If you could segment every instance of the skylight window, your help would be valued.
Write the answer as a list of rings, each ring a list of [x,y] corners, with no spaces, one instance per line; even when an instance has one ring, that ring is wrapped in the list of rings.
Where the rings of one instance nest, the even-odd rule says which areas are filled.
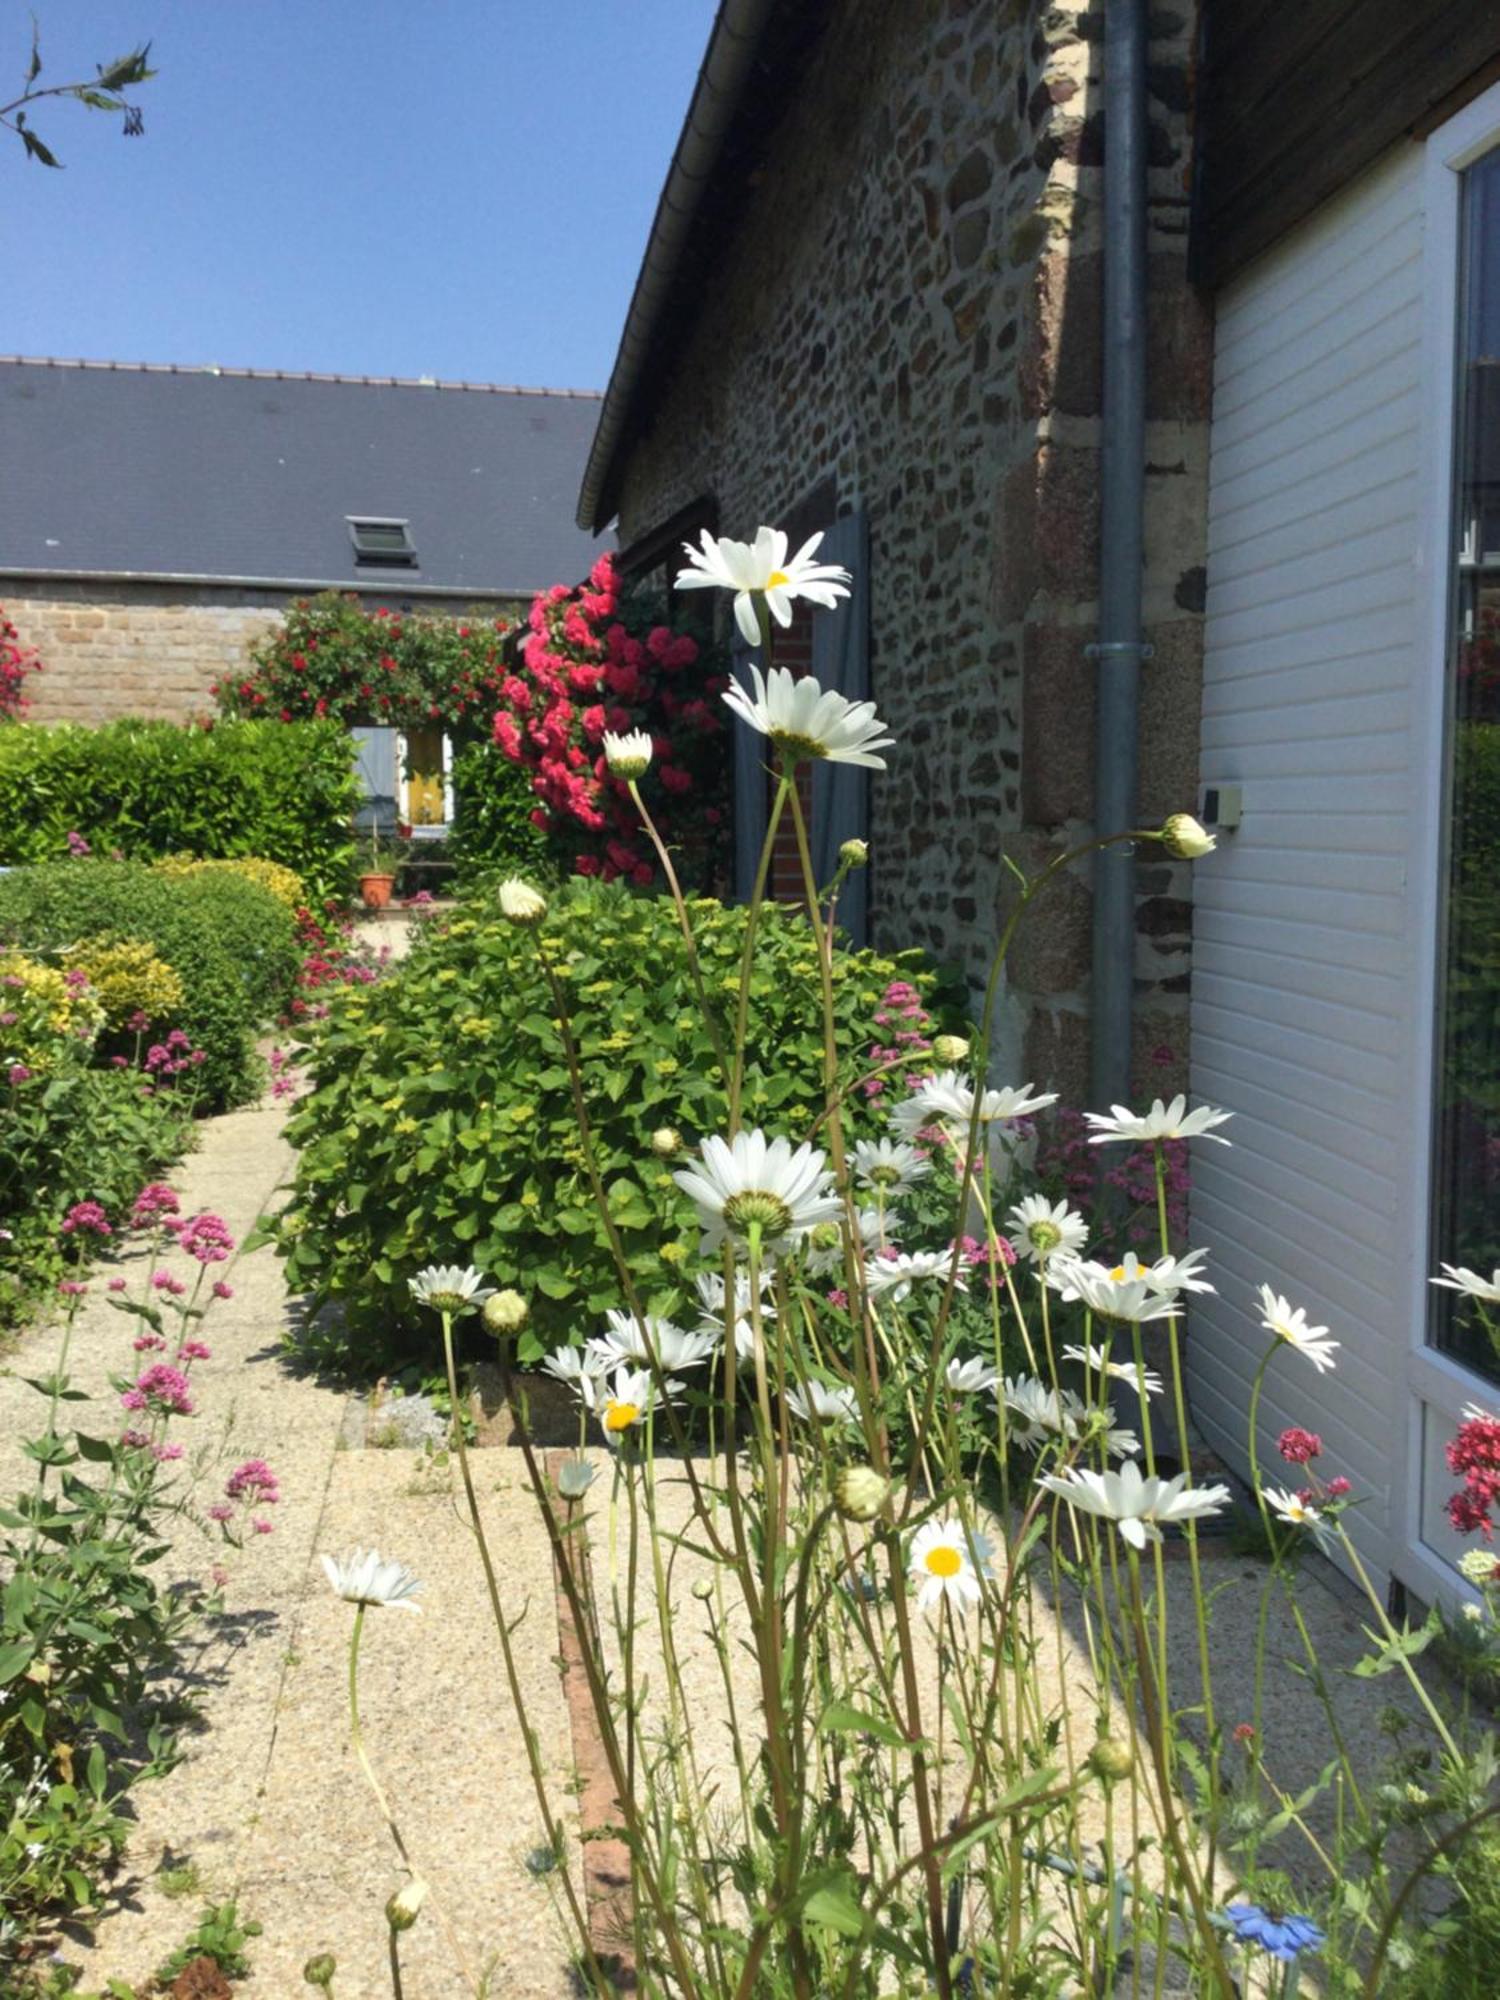
[[[414,568],[418,566],[418,555],[409,533],[409,523],[404,520],[363,517],[347,517],[357,565],[366,566]]]

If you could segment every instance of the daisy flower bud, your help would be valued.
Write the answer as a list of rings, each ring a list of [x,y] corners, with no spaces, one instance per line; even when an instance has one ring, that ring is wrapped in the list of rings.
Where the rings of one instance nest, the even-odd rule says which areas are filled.
[[[1206,831],[1192,815],[1178,812],[1167,817],[1161,831],[1161,839],[1168,852],[1178,858],[1189,860],[1199,859],[1216,850],[1216,837]]]
[[[303,1969],[303,1980],[307,1985],[322,1988],[325,1992],[330,1988],[337,1969],[337,1962],[333,1954],[324,1952],[315,1955],[306,1962]]]
[[[1094,1776],[1107,1784],[1123,1780],[1130,1776],[1134,1761],[1131,1745],[1125,1738],[1101,1734],[1096,1740],[1089,1754],[1088,1765]]]
[[[949,1068],[955,1067],[967,1060],[970,1053],[970,1043],[966,1038],[952,1034],[941,1034],[934,1039],[932,1054],[942,1066]]]
[[[425,1881],[414,1878],[388,1900],[385,1913],[388,1925],[393,1932],[402,1932],[411,1928],[415,1923],[428,1893]]]
[[[545,918],[548,906],[545,898],[522,879],[511,877],[501,884],[498,894],[501,911],[507,920],[519,926],[528,927],[538,924]]]
[[[891,1482],[868,1465],[856,1465],[842,1468],[835,1482],[835,1501],[841,1515],[850,1521],[867,1522],[875,1520],[887,1503],[892,1491]]]
[[[868,860],[868,844],[864,839],[852,838],[842,842],[839,851],[839,861],[844,868],[849,869],[865,866]]]
[[[637,780],[645,774],[652,760],[653,744],[650,734],[642,729],[622,734],[606,731],[603,736],[603,749],[610,773],[613,777],[627,781]]]
[[[677,1129],[669,1126],[663,1126],[653,1131],[650,1141],[652,1151],[661,1158],[674,1157],[682,1148],[683,1142],[681,1134]]]
[[[488,1330],[498,1336],[510,1335],[522,1331],[529,1319],[529,1306],[525,1298],[513,1289],[503,1289],[494,1294],[485,1304],[482,1314],[483,1322]]]

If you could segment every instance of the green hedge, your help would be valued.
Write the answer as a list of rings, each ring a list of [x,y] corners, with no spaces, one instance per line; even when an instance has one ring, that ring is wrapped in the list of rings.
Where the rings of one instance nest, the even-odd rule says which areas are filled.
[[[487,741],[470,741],[457,746],[453,761],[454,822],[448,845],[459,885],[468,887],[494,875],[516,873],[554,878],[557,872],[546,835],[530,820],[537,803],[526,769],[507,758],[497,745]]]
[[[258,1088],[259,1068],[254,1049],[255,1030],[289,1002],[299,962],[292,915],[285,905],[261,886],[227,870],[173,877],[140,863],[81,860],[21,869],[0,877],[0,947],[46,956],[94,935],[147,942],[178,974],[186,991],[182,1008],[167,1026],[181,1027],[206,1056],[201,1069],[202,1108],[211,1110],[247,1100]]]
[[[521,1359],[595,1332],[601,1311],[624,1301],[582,1163],[560,1036],[532,934],[515,930],[477,901],[450,925],[437,925],[383,983],[341,996],[311,1055],[312,1090],[289,1127],[301,1156],[281,1236],[290,1282],[319,1302],[338,1300],[351,1348],[380,1364],[400,1338],[432,1338],[407,1294],[407,1279],[429,1262],[472,1264],[531,1299],[533,1318]],[[654,1127],[676,1127],[687,1146],[726,1126],[726,1096],[671,902],[579,881],[555,895],[544,935],[565,967],[593,1125],[614,1220],[653,1311],[688,1309],[699,1236],[692,1209],[649,1144]],[[751,999],[745,1118],[775,1132],[804,1133],[822,1103],[819,977],[808,926],[791,912],[771,906],[763,913]],[[931,995],[938,977],[923,953],[838,955],[835,994],[846,1073],[862,1071],[883,1031],[873,1021],[886,985],[897,976]],[[747,912],[702,898],[692,908],[708,988],[731,1017]],[[847,1121],[856,1135],[884,1130],[884,1101],[854,1094]]]
[[[339,723],[223,721],[206,728],[127,719],[97,727],[29,724],[0,732],[0,863],[15,865],[59,860],[67,855],[67,833],[77,831],[103,856],[117,849],[131,860],[184,852],[208,858],[261,856],[297,871],[314,896],[344,892],[350,885],[352,853],[350,828],[359,800],[351,740]]]

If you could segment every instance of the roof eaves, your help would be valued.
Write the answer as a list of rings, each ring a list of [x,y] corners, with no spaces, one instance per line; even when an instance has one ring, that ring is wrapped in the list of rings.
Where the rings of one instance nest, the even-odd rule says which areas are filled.
[[[659,322],[692,225],[706,193],[725,138],[742,104],[776,0],[721,0],[686,117],[660,197],[635,286],[584,475],[576,517],[578,527],[597,535],[606,523],[608,482]]]

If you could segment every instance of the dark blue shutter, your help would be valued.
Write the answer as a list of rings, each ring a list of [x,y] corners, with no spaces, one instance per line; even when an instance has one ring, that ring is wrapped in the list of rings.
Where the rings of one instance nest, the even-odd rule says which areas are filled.
[[[356,746],[357,770],[364,800],[356,815],[356,825],[367,834],[373,826],[388,834],[393,831],[399,817],[398,807],[397,732],[393,727],[355,726],[350,732]]]
[[[835,689],[851,700],[870,699],[868,555],[867,518],[862,508],[839,518],[826,534],[815,559],[844,565],[851,573],[850,595],[833,610],[813,610],[812,672],[823,687]],[[813,766],[811,835],[816,879],[822,885],[833,877],[841,844],[851,838],[869,839],[869,771],[853,766],[819,763]],[[868,941],[869,868],[854,871],[847,879],[839,897],[837,919],[858,947]]]
[[[731,714],[733,803],[733,893],[735,900],[747,904],[751,898],[756,870],[767,827],[768,815],[768,767],[771,747],[767,739]],[[760,650],[747,645],[735,624],[730,662],[735,680],[748,691],[753,690],[749,664],[761,662]]]

